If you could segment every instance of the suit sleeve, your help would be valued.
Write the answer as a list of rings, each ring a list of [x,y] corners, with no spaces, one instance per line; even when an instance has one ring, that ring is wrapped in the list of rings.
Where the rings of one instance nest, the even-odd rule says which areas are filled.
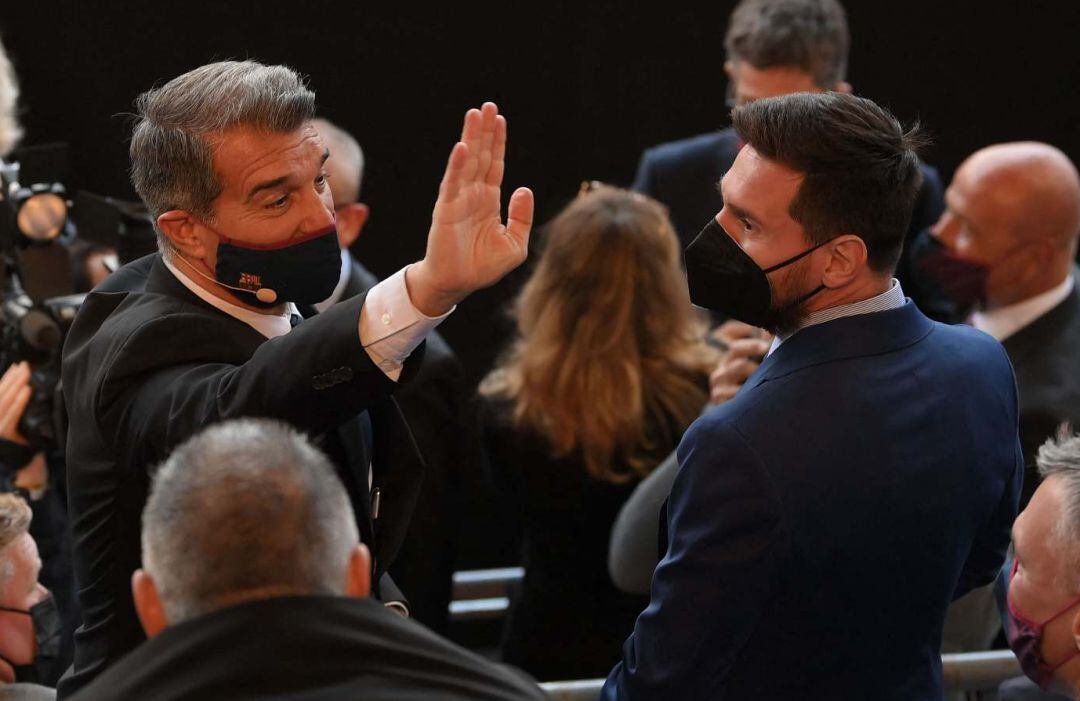
[[[659,525],[663,503],[667,499],[678,471],[677,455],[673,453],[643,481],[636,487],[630,497],[620,510],[611,531],[608,556],[608,570],[613,582],[622,591],[633,594],[648,594],[652,576],[658,562]]]
[[[102,382],[95,403],[102,434],[120,448],[143,450],[159,456],[209,423],[245,416],[276,418],[317,434],[329,430],[389,395],[397,385],[378,368],[359,343],[358,322],[363,296],[342,303],[311,319],[287,335],[262,343],[251,357],[235,363],[222,362],[220,329],[192,315],[170,314],[143,325],[124,340]],[[162,363],[161,355],[177,361]]]
[[[637,169],[634,181],[631,187],[632,190],[654,197],[656,188],[652,154],[652,150],[646,150],[641,157]]]
[[[1011,539],[1011,529],[1017,515],[1019,502],[1024,476],[1024,461],[1019,438],[1015,447],[1014,466],[1011,474],[1007,480],[1001,497],[994,511],[973,545],[957,583],[953,596],[954,600],[974,589],[993,582],[1004,562]]]
[[[650,606],[640,615],[623,649],[623,658],[610,674],[601,696],[604,701],[694,699],[715,698],[722,694],[727,675],[742,648],[751,637],[770,598],[787,548],[776,491],[758,456],[733,428],[704,418],[690,429],[679,448],[680,471],[674,482],[668,504],[668,549],[653,577]]]

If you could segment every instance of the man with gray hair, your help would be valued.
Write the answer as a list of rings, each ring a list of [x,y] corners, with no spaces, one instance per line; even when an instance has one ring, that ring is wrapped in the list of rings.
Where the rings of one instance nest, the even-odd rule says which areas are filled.
[[[183,443],[157,472],[143,518],[142,545],[144,566],[132,578],[135,605],[149,640],[76,696],[82,701],[195,700],[215,698],[276,699],[296,697],[326,699],[386,698],[523,700],[544,698],[537,686],[519,674],[490,663],[370,601],[370,553],[359,539],[349,500],[328,459],[298,431],[274,421],[246,419],[219,423]]]
[[[1080,437],[1063,425],[1056,439],[1050,438],[1038,451],[1037,462],[1042,482],[1013,526],[1014,559],[1009,580],[1007,603],[1003,614],[1006,636],[1026,675],[1043,690],[1080,698]],[[1009,700],[1060,698],[1047,696],[1016,682],[1008,682],[1001,688],[1001,698]]]
[[[286,421],[314,435],[332,459],[350,497],[360,535],[373,553],[371,575],[384,602],[403,599],[384,575],[404,536],[420,484],[422,464],[410,435],[389,395],[416,372],[423,338],[471,292],[494,283],[525,259],[533,209],[532,192],[522,187],[511,196],[505,225],[500,205],[507,123],[491,102],[466,114],[461,140],[453,147],[434,210],[425,256],[363,294],[316,315],[311,306],[329,296],[339,277],[340,259],[333,197],[324,168],[330,152],[312,123],[316,100],[299,75],[287,67],[228,61],[199,67],[141,96],[130,149],[133,183],[155,219],[161,252],[122,268],[86,299],[66,339],[63,362],[64,399],[71,426],[67,441],[69,498],[84,624],[76,634],[75,668],[59,685],[60,697],[67,696],[145,638],[135,615],[128,578],[140,565],[138,521],[149,487],[148,467],[159,464],[173,448],[207,425],[231,418],[258,416]]]

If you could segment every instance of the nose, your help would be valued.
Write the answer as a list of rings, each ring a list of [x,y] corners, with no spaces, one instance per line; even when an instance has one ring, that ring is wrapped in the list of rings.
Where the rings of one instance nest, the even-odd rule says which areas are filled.
[[[955,243],[954,239],[958,228],[958,221],[956,217],[952,215],[950,211],[946,209],[935,224],[931,226],[930,231],[931,236],[943,244],[950,247]]]
[[[319,232],[334,227],[336,223],[336,214],[327,188],[325,197],[313,188],[309,191],[304,203],[305,210],[301,228],[304,234]]]

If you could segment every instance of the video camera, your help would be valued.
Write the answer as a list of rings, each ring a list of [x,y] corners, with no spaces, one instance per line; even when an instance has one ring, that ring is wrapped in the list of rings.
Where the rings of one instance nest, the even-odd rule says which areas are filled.
[[[0,372],[21,360],[30,363],[32,396],[18,428],[33,449],[63,454],[66,420],[61,391],[60,373],[63,342],[85,295],[75,293],[72,260],[67,247],[78,233],[79,238],[118,251],[122,261],[155,248],[153,226],[141,203],[130,203],[81,192],[71,201],[63,184],[40,176],[46,171],[64,170],[53,166],[66,155],[63,145],[24,150],[18,163],[0,161]],[[40,180],[25,186],[28,175]]]

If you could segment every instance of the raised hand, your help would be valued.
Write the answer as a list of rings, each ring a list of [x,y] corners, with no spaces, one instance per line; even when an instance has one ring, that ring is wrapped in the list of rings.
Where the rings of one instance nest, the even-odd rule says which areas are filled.
[[[406,281],[412,303],[427,316],[440,316],[474,291],[494,284],[526,259],[534,208],[533,193],[527,188],[518,188],[511,197],[505,225],[502,218],[501,195],[507,132],[506,121],[493,102],[466,112],[461,139],[452,149],[434,210],[424,259],[407,270]]]

